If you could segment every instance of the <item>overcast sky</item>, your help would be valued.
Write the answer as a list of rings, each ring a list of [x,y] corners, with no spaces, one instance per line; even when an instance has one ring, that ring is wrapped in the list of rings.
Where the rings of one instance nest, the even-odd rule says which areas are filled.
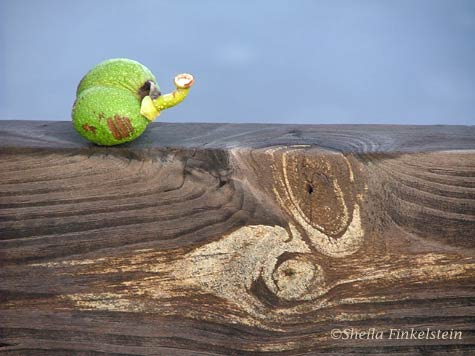
[[[76,87],[82,76],[97,63],[107,58],[126,57],[140,61],[154,72],[164,93],[173,89],[172,81],[175,74],[188,71],[196,77],[196,83],[186,101],[179,106],[163,113],[158,120],[174,122],[358,123],[431,124],[475,124],[475,0],[358,0],[218,1],[128,1],[0,0],[0,119],[69,120]]]

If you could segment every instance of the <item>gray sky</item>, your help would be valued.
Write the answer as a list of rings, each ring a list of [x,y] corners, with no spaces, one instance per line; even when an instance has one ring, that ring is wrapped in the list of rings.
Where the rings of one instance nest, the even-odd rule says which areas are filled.
[[[0,119],[69,120],[76,87],[82,76],[97,63],[107,58],[126,57],[140,61],[154,72],[164,93],[173,89],[172,81],[175,74],[188,71],[196,77],[196,83],[185,103],[163,113],[158,120],[170,122],[192,122],[361,123],[427,124],[475,124],[475,0],[425,0],[231,1],[128,1],[0,0]]]

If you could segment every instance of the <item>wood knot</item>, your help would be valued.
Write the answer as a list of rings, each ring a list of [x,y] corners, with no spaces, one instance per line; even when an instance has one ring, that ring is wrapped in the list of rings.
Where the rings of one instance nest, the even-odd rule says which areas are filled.
[[[359,204],[362,196],[359,192],[360,182],[355,181],[355,172],[349,158],[339,152],[329,151],[321,148],[293,146],[267,149],[266,153],[271,156],[272,164],[271,172],[273,183],[271,188],[277,202],[293,221],[305,230],[314,247],[325,255],[333,257],[342,257],[356,252],[361,245],[364,233],[361,224]]]
[[[306,299],[305,296],[310,290],[319,289],[323,289],[324,283],[324,276],[322,268],[318,265],[306,260],[302,256],[295,259],[290,259],[283,262],[273,271],[273,278],[276,288],[275,295],[282,299],[289,300],[295,300]]]
[[[289,225],[289,231],[279,226],[251,225],[242,227],[216,241],[205,245],[187,254],[185,259],[173,268],[176,277],[191,282],[199,288],[235,304],[252,314],[265,307],[262,302],[262,296],[254,292],[252,286],[256,283],[263,283],[274,296],[281,299],[294,301],[311,299],[315,296],[307,291],[309,287],[319,283],[323,284],[324,279],[322,269],[304,257],[311,251],[293,225]],[[284,255],[297,256],[279,263]]]
[[[282,156],[282,174],[283,182],[290,198],[291,202],[311,226],[328,235],[337,237],[344,233],[351,220],[352,211],[347,207],[353,205],[354,197],[350,168],[343,157],[339,154],[333,153],[322,153],[299,149],[300,150],[285,152]]]

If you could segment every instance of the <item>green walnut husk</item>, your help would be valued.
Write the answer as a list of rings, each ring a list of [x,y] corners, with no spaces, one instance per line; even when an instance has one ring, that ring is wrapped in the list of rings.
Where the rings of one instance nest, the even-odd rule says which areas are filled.
[[[160,90],[155,77],[150,70],[138,62],[128,59],[118,58],[104,61],[93,68],[84,76],[78,86],[76,94],[77,96],[72,111],[73,126],[82,137],[96,144],[110,146],[132,141],[142,134],[146,128],[162,111],[183,101],[193,83],[193,77],[188,74],[181,74],[175,77],[176,90],[169,94],[161,95]]]

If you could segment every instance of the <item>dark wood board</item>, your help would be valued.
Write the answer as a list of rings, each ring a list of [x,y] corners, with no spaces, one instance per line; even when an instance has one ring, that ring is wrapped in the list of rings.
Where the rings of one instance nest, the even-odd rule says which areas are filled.
[[[70,122],[36,121],[0,121],[0,355],[316,355],[325,354],[466,355],[475,353],[475,126],[304,125],[153,123],[137,141],[116,147],[99,147],[85,141],[75,133]]]

